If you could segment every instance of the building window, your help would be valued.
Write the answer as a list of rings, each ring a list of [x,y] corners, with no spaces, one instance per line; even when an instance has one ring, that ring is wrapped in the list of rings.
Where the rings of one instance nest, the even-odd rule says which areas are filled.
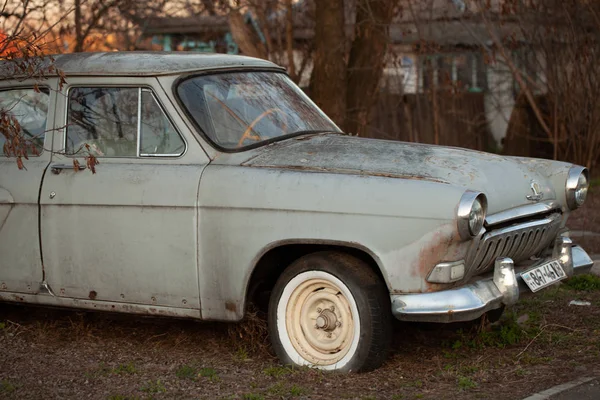
[[[513,53],[513,58],[515,66],[519,71],[531,90],[535,94],[541,94],[543,91],[542,87],[544,79],[542,62],[538,54],[530,49],[521,49],[523,50],[518,50]],[[515,98],[518,96],[521,90],[518,82],[515,78],[513,81],[513,94]]]
[[[429,90],[435,87],[443,89],[447,89],[453,87],[461,91],[474,92],[488,91],[487,78],[487,67],[484,61],[481,53],[448,53],[421,57],[419,65],[421,91]]]

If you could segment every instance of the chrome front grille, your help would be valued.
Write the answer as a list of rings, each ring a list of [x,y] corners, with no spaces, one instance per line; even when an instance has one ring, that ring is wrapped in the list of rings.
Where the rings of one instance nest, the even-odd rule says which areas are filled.
[[[514,224],[496,229],[492,226],[489,231],[485,233],[481,239],[468,264],[471,270],[476,274],[484,272],[492,268],[496,258],[501,257],[511,257],[515,263],[521,261],[528,259],[550,245],[557,235],[560,228],[561,217],[560,213],[554,213],[546,216],[542,218]]]

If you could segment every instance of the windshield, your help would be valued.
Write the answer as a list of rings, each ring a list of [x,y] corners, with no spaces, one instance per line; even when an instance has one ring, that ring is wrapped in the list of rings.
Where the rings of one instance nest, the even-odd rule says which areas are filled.
[[[289,137],[300,133],[329,131],[340,132],[336,126],[285,74],[269,72],[242,72],[213,75],[197,76],[184,81],[177,87],[178,95],[188,112],[211,141],[222,148],[231,150],[240,149],[269,140]]]

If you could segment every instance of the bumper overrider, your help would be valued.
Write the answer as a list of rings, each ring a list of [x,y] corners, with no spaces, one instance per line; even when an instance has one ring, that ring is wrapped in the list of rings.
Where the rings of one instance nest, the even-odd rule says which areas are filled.
[[[512,305],[518,301],[520,290],[530,291],[521,276],[521,272],[516,272],[513,260],[509,258],[501,257],[495,260],[493,276],[454,289],[428,293],[391,295],[392,313],[397,319],[407,321],[442,322],[467,321],[478,318],[488,311],[499,308],[503,305]],[[540,261],[531,267],[553,260],[559,261],[568,277],[578,274],[588,273],[593,265],[593,261],[581,247],[574,245],[569,238],[561,236],[557,238],[552,256]]]

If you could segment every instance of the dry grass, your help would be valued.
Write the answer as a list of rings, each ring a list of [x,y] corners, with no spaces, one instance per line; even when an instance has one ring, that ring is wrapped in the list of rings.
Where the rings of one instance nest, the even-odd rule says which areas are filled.
[[[229,338],[238,351],[241,358],[243,351],[260,352],[267,353],[269,349],[268,329],[266,319],[266,315],[257,310],[251,305],[246,313],[245,317],[240,323],[228,325],[227,329]]]
[[[0,386],[0,398],[38,398],[42,392],[47,398],[154,398],[158,399],[217,398],[297,398],[406,399],[484,398],[505,399],[520,398],[558,383],[566,382],[584,373],[588,375],[600,374],[600,292],[585,279],[545,290],[536,296],[527,296],[516,306],[508,309],[500,323],[490,325],[482,322],[446,325],[397,323],[392,354],[384,366],[374,372],[344,376],[308,369],[290,369],[279,365],[267,347],[266,325],[257,313],[251,313],[248,319],[239,325],[145,318],[0,305]],[[587,307],[568,306],[573,299],[589,301],[592,305]]]

